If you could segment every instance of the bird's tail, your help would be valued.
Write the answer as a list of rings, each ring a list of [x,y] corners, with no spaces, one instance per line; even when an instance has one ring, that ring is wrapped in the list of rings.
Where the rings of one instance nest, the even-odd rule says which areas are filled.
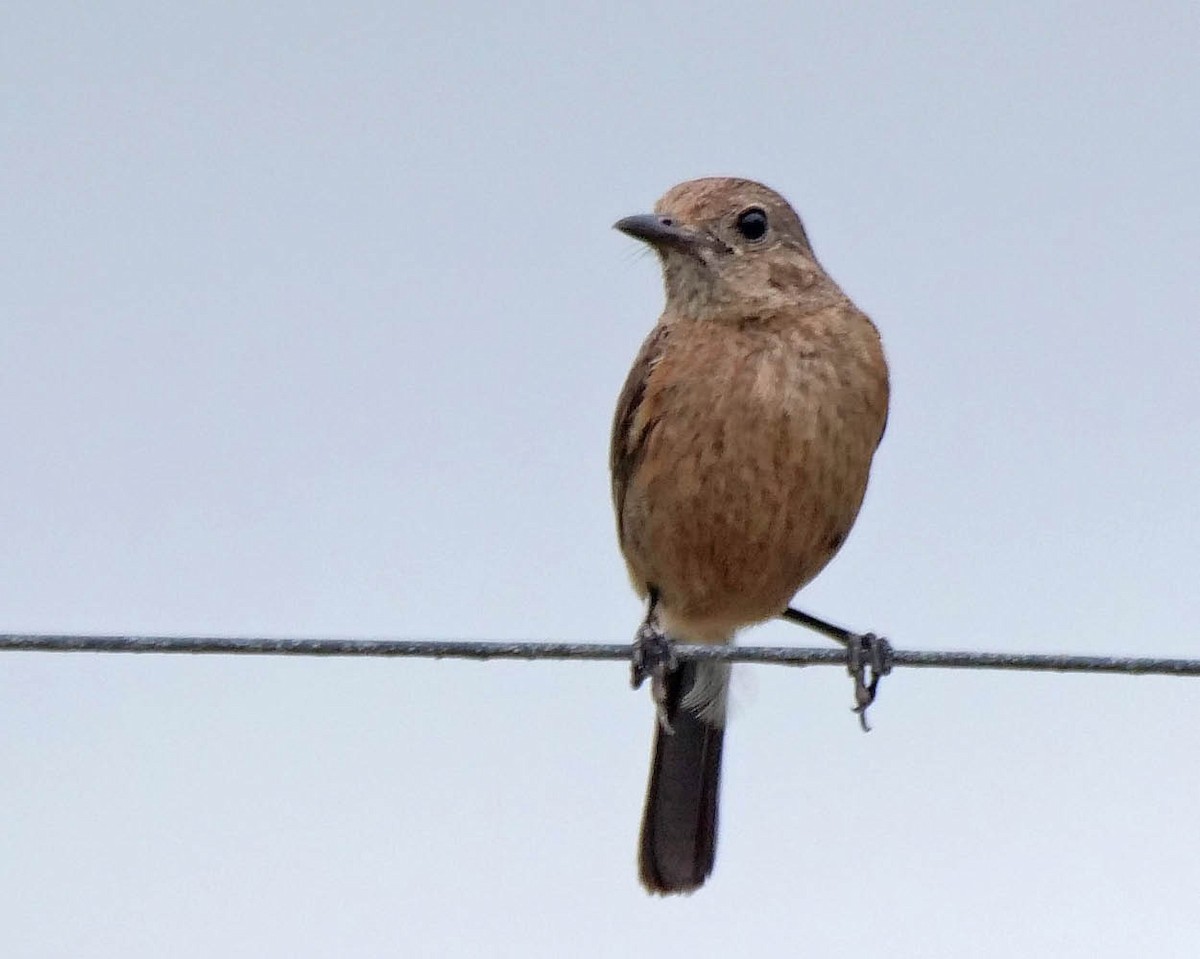
[[[718,797],[729,664],[685,662],[668,680],[667,709],[673,732],[656,725],[656,736],[641,833],[639,863],[641,881],[650,893],[664,894],[689,893],[703,884],[714,865],[718,816]]]

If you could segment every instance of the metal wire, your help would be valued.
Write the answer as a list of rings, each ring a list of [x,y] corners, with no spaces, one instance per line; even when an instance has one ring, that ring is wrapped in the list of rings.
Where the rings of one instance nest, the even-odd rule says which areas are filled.
[[[318,656],[366,656],[414,658],[630,661],[630,645],[553,642],[446,640],[375,640],[320,638],[212,637],[39,634],[0,634],[0,651],[136,653],[175,653]],[[951,651],[920,651],[895,649],[892,654],[893,667],[1093,673],[1180,676],[1200,676],[1200,659],[1145,657]],[[798,666],[847,665],[847,650],[772,646],[678,646],[675,651],[680,660],[704,660]]]

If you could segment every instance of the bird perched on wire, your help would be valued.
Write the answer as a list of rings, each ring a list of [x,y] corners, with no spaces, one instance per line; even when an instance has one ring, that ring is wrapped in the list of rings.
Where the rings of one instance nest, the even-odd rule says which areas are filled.
[[[662,196],[653,213],[626,217],[615,228],[652,246],[661,260],[667,297],[664,311],[636,357],[618,401],[612,433],[610,463],[619,541],[634,588],[649,604],[634,644],[634,684],[650,675],[659,718],[640,838],[640,879],[650,893],[689,893],[704,883],[714,864],[719,783],[729,671],[727,663],[674,662],[670,643],[729,643],[738,629],[784,614],[793,595],[821,571],[844,542],[862,503],[872,459],[885,429],[889,396],[888,371],[877,329],[825,272],[813,252],[801,220],[781,195],[756,182],[732,178],[707,178],[681,183]]]

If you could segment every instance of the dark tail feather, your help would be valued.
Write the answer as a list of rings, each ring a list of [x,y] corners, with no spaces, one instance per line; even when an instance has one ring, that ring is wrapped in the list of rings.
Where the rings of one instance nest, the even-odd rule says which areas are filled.
[[[694,685],[697,663],[685,662],[669,681],[668,702],[673,734],[657,727],[652,764],[641,831],[639,863],[641,881],[649,892],[661,894],[687,893],[700,887],[712,870],[715,856],[720,771],[724,726],[706,723],[688,708],[679,705],[681,697]]]

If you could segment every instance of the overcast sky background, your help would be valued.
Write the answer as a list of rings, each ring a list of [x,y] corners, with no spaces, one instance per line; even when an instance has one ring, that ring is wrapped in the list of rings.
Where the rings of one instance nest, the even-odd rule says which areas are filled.
[[[657,263],[609,226],[685,178],[723,173],[760,178],[793,200],[826,267],[880,326],[893,370],[893,414],[862,515],[842,554],[802,596],[801,607],[911,647],[1200,656],[1200,311],[1200,5],[1183,3],[873,4],[419,4],[5,4],[0,25],[0,630],[629,641],[641,615],[616,549],[605,464],[611,408],[632,357],[662,305]],[[717,869],[693,898],[651,900],[636,883],[634,850],[652,732],[648,698],[629,692],[624,665],[29,654],[0,655],[0,951],[7,957],[808,955],[1194,957],[1200,884],[1200,680],[900,670],[885,682],[866,737],[853,721],[850,681],[836,669],[739,668],[727,748]],[[819,638],[780,623],[745,634],[742,641],[820,645]]]

